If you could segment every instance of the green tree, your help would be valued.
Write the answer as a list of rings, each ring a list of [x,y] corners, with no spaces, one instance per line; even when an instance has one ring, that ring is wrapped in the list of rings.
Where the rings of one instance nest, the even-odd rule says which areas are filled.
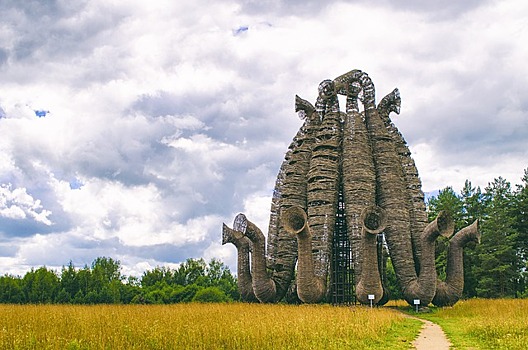
[[[175,272],[174,270],[174,283],[176,284],[185,286],[197,283],[199,279],[205,278],[206,274],[206,269],[207,265],[203,258],[197,259],[188,258],[185,262],[181,264]]]
[[[463,205],[462,210],[462,226],[466,226],[471,224],[477,219],[481,220],[485,215],[484,209],[483,196],[480,187],[473,187],[470,181],[466,180],[463,188],[461,192],[461,197]],[[464,249],[464,255],[463,259],[464,269],[464,283],[463,298],[469,298],[477,296],[477,292],[476,290],[478,283],[475,268],[480,265],[476,248]]]
[[[174,290],[174,288],[165,281],[161,281],[152,286],[148,287],[144,289],[143,298],[143,303],[152,304],[166,304],[172,302],[171,298]]]
[[[527,291],[526,287],[528,276],[527,272],[528,268],[528,168],[524,170],[524,174],[522,178],[522,183],[518,185],[515,193],[514,214],[515,219],[514,226],[517,233],[516,246],[517,254],[519,259],[519,263],[521,267],[521,275],[519,279],[518,290],[521,295],[526,295]]]
[[[239,296],[236,279],[231,273],[226,265],[217,259],[212,259],[208,265],[203,259],[188,259],[175,270],[165,267],[157,267],[150,271],[145,271],[140,279],[133,276],[127,278],[121,274],[121,266],[119,261],[106,257],[99,257],[92,262],[91,267],[86,266],[77,270],[71,261],[61,269],[60,275],[44,266],[37,269],[32,269],[25,274],[23,278],[6,275],[0,277],[0,302],[11,303],[63,303],[86,304],[111,303],[162,303],[191,302],[197,293],[203,289],[215,286],[214,292],[209,291],[203,295],[220,291],[222,301],[238,300]]]
[[[429,221],[433,221],[440,212],[440,211],[444,211],[450,214],[453,219],[455,223],[455,228],[460,229],[462,224],[463,203],[461,198],[457,195],[453,188],[449,186],[439,191],[439,194],[430,198],[427,204],[427,209],[428,217]]]
[[[60,298],[59,302],[65,302],[69,303],[77,293],[79,290],[79,281],[77,276],[77,272],[71,260],[66,267],[62,267],[60,278]]]
[[[118,303],[121,301],[120,294],[120,287],[122,278],[120,261],[107,257],[97,257],[92,263],[90,286],[90,292],[96,293],[94,298],[91,294],[89,303]]]
[[[18,304],[24,302],[24,297],[21,285],[21,279],[18,277],[8,275],[0,276],[0,303],[13,303]]]
[[[485,213],[484,210],[483,195],[481,191],[480,187],[473,187],[470,181],[466,180],[463,188],[461,192],[462,208],[462,215],[461,219],[462,223],[462,226],[467,226],[474,222],[475,220],[483,218]]]
[[[132,301],[136,296],[140,294],[141,290],[140,283],[138,278],[134,276],[130,276],[126,279],[126,283],[121,284],[121,299],[122,303],[127,304],[132,303]]]
[[[184,303],[191,302],[194,297],[198,291],[204,288],[200,286],[195,284],[191,284],[189,285],[182,287],[184,288],[179,288],[174,292],[172,293],[171,297],[171,301],[176,302],[174,303],[179,303],[183,302]]]
[[[517,238],[519,253],[523,261],[527,261],[528,257],[528,168],[524,170],[524,175],[522,178],[522,184],[518,185],[515,195],[515,206],[514,211],[515,221],[514,225],[518,233],[518,237]]]
[[[26,273],[23,279],[23,289],[26,299],[30,303],[51,303],[55,301],[55,298],[59,288],[59,281],[58,277],[54,271],[49,270],[44,266],[36,270],[32,270]]]
[[[486,187],[484,195],[485,210],[486,214],[482,221],[481,230],[482,238],[481,243],[477,248],[479,265],[474,268],[478,280],[477,295],[481,297],[510,297],[515,296],[519,277],[519,260],[516,253],[515,244],[518,236],[514,228],[513,203],[513,196],[510,183],[499,177]]]
[[[77,276],[76,276],[78,283],[79,290],[74,296],[74,303],[84,303],[84,298],[88,293],[91,289],[91,276],[92,274],[90,269],[88,266],[84,266],[83,268],[77,271]]]
[[[67,292],[63,287],[57,294],[55,302],[61,304],[67,304],[72,302],[72,297],[69,292]]]
[[[85,300],[85,296],[82,290],[79,290],[75,295],[72,300],[72,303],[77,304],[85,304],[86,302]]]
[[[122,278],[120,261],[107,257],[97,257],[92,263],[92,280],[99,282],[103,285],[107,285],[114,281],[121,281]]]
[[[403,299],[403,294],[398,284],[397,278],[395,272],[390,256],[387,260],[386,275],[387,273],[387,287],[389,290],[390,295],[390,299]]]
[[[226,295],[229,300],[238,300],[240,297],[238,290],[237,280],[231,273],[228,267],[224,263],[217,259],[212,259],[209,263],[206,270],[206,274],[208,281],[208,286],[217,287]]]
[[[161,267],[157,266],[152,270],[148,270],[144,272],[141,278],[141,287],[148,287],[156,285],[157,283],[164,282],[171,285],[174,281],[174,272],[170,268],[166,267]]]

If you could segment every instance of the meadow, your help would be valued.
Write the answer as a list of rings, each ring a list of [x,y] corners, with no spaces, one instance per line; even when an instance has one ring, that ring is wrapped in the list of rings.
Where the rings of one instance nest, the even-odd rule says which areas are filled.
[[[492,349],[523,350],[528,349],[528,299],[470,299],[459,301],[454,307],[433,309],[433,313],[417,315],[421,317],[439,324],[457,349]]]
[[[0,305],[0,349],[7,349],[305,349],[408,349],[421,327],[421,322],[406,317],[398,311],[390,308],[338,307],[327,305],[272,305],[236,303],[228,304],[206,304],[193,303],[168,305],[96,305],[92,306],[68,305]]]
[[[0,304],[0,349],[323,349],[409,349],[421,326],[418,320],[405,317],[401,311],[429,320],[441,325],[456,349],[528,349],[528,299],[472,299],[459,301],[454,307],[432,308],[432,312],[415,314],[412,308],[402,301],[390,302],[388,307],[370,309],[364,306],[338,307],[327,305],[283,305],[230,303],[216,304],[198,303],[163,305],[22,305]]]

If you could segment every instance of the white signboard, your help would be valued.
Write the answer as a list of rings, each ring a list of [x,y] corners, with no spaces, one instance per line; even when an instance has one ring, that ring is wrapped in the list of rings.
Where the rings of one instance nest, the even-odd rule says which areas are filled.
[[[420,300],[418,299],[414,299],[414,305],[420,305]]]
[[[369,300],[374,300],[375,299],[375,295],[373,294],[369,294],[368,297]]]

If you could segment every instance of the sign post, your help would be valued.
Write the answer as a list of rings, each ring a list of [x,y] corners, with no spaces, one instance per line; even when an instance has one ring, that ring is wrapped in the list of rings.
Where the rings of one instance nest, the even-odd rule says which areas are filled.
[[[416,312],[418,312],[418,310],[420,303],[420,299],[414,299],[414,305],[416,305]]]
[[[373,305],[373,300],[375,299],[375,295],[374,294],[370,294],[369,293],[368,298],[370,301],[370,306],[372,309]]]

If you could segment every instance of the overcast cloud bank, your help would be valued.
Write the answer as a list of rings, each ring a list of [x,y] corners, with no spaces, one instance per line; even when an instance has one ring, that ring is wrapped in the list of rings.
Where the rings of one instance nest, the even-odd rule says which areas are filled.
[[[523,1],[338,1],[329,3],[316,1],[206,1],[184,2],[163,1],[114,3],[106,1],[21,1],[1,2],[0,43],[0,273],[22,274],[33,266],[59,267],[71,260],[79,267],[102,255],[121,260],[125,274],[138,274],[157,265],[173,266],[190,257],[220,258],[236,270],[235,247],[221,245],[221,222],[231,223],[237,212],[244,212],[265,231],[275,177],[287,147],[301,123],[294,112],[294,94],[314,102],[319,82],[357,68],[369,73],[376,86],[378,100],[398,86],[402,94],[402,112],[394,121],[410,145],[426,192],[452,186],[458,191],[466,179],[482,187],[499,175],[517,184],[528,164],[528,45],[528,4]]]

